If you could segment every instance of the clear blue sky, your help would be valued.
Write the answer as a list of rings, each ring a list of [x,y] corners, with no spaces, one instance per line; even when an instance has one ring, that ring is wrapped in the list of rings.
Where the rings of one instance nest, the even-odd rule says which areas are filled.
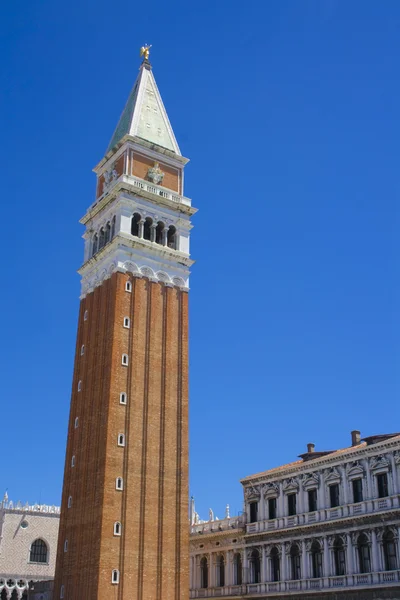
[[[0,495],[6,487],[14,500],[60,502],[79,295],[78,269],[83,258],[82,228],[77,221],[94,198],[95,176],[90,170],[102,157],[139,68],[138,48],[145,42],[153,44],[152,60],[155,75],[183,153],[191,159],[186,171],[186,193],[198,208],[192,239],[192,256],[196,260],[191,281],[190,365],[191,387],[191,489],[202,517],[211,506],[220,517],[228,501],[234,514],[242,508],[241,477],[296,459],[310,441],[320,450],[348,446],[351,429],[360,429],[363,435],[399,430],[399,209],[400,3],[396,0],[259,0],[255,1],[211,0],[137,2],[13,0],[0,8],[1,94],[0,100],[2,220],[1,365],[2,369]]]

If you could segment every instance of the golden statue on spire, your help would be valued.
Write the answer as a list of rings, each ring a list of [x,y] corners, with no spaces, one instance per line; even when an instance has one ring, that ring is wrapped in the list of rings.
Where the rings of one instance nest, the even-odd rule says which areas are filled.
[[[152,45],[148,45],[146,44],[140,48],[140,55],[142,58],[143,56],[145,61],[148,61],[149,59],[150,47],[151,49]]]

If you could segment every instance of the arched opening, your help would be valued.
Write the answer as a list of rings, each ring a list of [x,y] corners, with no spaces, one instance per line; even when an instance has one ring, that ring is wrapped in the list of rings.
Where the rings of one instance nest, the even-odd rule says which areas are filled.
[[[260,555],[259,551],[255,549],[251,552],[250,559],[250,577],[251,583],[260,583]]]
[[[297,580],[301,579],[300,555],[299,547],[295,544],[291,546],[290,553],[291,575],[291,580]]]
[[[48,555],[48,551],[47,544],[41,539],[37,539],[32,543],[30,551],[30,562],[37,563],[47,563]]]
[[[10,600],[18,600],[18,593],[16,589],[14,587],[14,589],[11,595]]]
[[[92,242],[92,256],[96,254],[98,250],[98,236],[96,233],[93,237]]]
[[[270,553],[271,567],[271,581],[276,582],[280,581],[280,560],[278,548],[274,547],[271,551]]]
[[[217,557],[217,587],[223,587],[225,584],[225,563],[224,556],[221,555]]]
[[[237,585],[241,585],[242,583],[242,563],[241,554],[237,552],[234,556],[234,584]]]
[[[110,241],[111,237],[111,227],[110,222],[108,222],[105,229],[105,244],[106,244]]]
[[[4,587],[1,593],[0,599],[3,600],[7,600],[7,593],[5,588]]]
[[[132,219],[131,228],[131,232],[133,236],[139,236],[139,223],[141,219],[141,215],[137,213],[134,213]]]
[[[99,237],[99,241],[98,248],[99,250],[104,247],[105,243],[105,232],[103,228],[100,229]]]
[[[157,223],[156,232],[156,236],[155,240],[157,244],[163,245],[164,243],[164,233],[165,227],[164,223],[160,221],[160,222]]]
[[[21,600],[28,600],[28,594],[26,590],[25,590],[22,595]]]
[[[200,562],[200,587],[204,589],[208,587],[208,562],[206,557],[203,557]]]
[[[172,249],[176,249],[176,242],[177,236],[175,227],[171,225],[168,230],[167,237],[167,246]]]
[[[396,545],[394,535],[392,531],[388,531],[384,533],[382,540],[383,544],[383,548],[385,568],[386,571],[397,570],[397,558]]]
[[[112,217],[111,228],[111,238],[112,240],[115,235],[116,219],[115,214],[113,218]]]
[[[334,542],[333,549],[335,572],[335,576],[342,576],[346,574],[346,562],[345,551],[343,541],[341,538],[336,538]]]
[[[367,537],[365,534],[361,534],[358,539],[357,547],[358,551],[359,563],[359,569],[361,573],[367,573],[371,572],[371,568],[370,551],[369,542]]]
[[[312,578],[322,578],[322,554],[320,545],[317,541],[313,541],[311,548],[311,558],[312,574]]]
[[[153,223],[152,219],[149,217],[148,216],[145,220],[144,225],[144,231],[143,235],[144,239],[151,241],[151,226]]]

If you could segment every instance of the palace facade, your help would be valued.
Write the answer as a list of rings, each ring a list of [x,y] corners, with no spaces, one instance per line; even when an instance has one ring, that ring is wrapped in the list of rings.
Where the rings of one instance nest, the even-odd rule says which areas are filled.
[[[362,440],[359,431],[352,431],[350,447],[331,451],[317,451],[313,444],[308,444],[306,452],[295,462],[247,477],[242,480],[245,510],[242,516],[201,522],[192,506],[191,521],[191,598],[241,597],[364,600],[389,598],[400,599],[400,549],[399,540],[400,518],[400,434],[368,436]]]

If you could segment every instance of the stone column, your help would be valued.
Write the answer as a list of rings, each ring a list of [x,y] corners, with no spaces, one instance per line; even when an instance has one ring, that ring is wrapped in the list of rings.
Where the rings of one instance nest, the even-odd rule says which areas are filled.
[[[348,482],[346,473],[346,469],[343,467],[339,467],[339,471],[341,472],[341,476],[343,491],[343,504],[346,505],[348,504]]]
[[[380,567],[379,552],[377,540],[376,530],[372,528],[371,532],[372,548],[371,559],[372,565],[371,563],[372,572],[375,572],[380,571]]]
[[[372,499],[373,495],[372,484],[371,473],[369,467],[368,460],[365,461],[365,465],[367,484],[367,494],[365,499],[368,500],[368,499]]]
[[[346,533],[347,542],[346,551],[347,570],[347,574],[351,575],[355,573],[354,552],[354,548],[352,542],[351,534],[350,533]]]
[[[261,550],[261,583],[265,583],[268,579],[267,564],[267,558],[266,547],[262,545]]]
[[[326,536],[323,539],[323,566],[324,564],[323,575],[325,577],[330,577],[331,575],[330,551],[328,545],[328,540]]]
[[[277,517],[279,518],[283,518],[285,513],[284,508],[284,498],[283,487],[282,482],[279,482],[279,494],[277,502]]]
[[[319,489],[320,491],[318,501],[319,499],[319,508],[323,511],[326,507],[326,499],[325,482],[324,473],[322,469],[320,472],[320,484]]]
[[[249,572],[248,574],[249,569],[249,565],[246,547],[243,552],[242,570],[243,570],[242,576],[242,580],[244,584],[247,584],[249,580]]]
[[[263,494],[261,494],[258,506],[259,506],[258,515],[258,520],[260,521],[264,521],[265,517],[265,500]]]
[[[162,231],[162,244],[163,246],[167,246],[167,241],[168,229],[165,225],[164,228]]]
[[[156,233],[157,223],[152,223],[152,225],[150,227],[150,240],[151,242],[155,242],[156,238]]]
[[[143,239],[144,229],[144,223],[145,223],[144,219],[141,219],[138,223],[138,237],[142,239]]]
[[[308,564],[308,554],[306,550],[305,540],[301,540],[301,578],[303,579],[307,579],[309,578],[308,571],[309,573]]]
[[[288,579],[288,574],[287,576],[288,571],[287,566],[287,556],[285,550],[285,543],[283,542],[281,546],[281,557],[280,555],[281,563],[281,581],[284,582]]]
[[[396,495],[398,492],[399,488],[398,488],[397,467],[393,453],[390,456],[391,467],[393,488],[391,492],[391,495]]]

